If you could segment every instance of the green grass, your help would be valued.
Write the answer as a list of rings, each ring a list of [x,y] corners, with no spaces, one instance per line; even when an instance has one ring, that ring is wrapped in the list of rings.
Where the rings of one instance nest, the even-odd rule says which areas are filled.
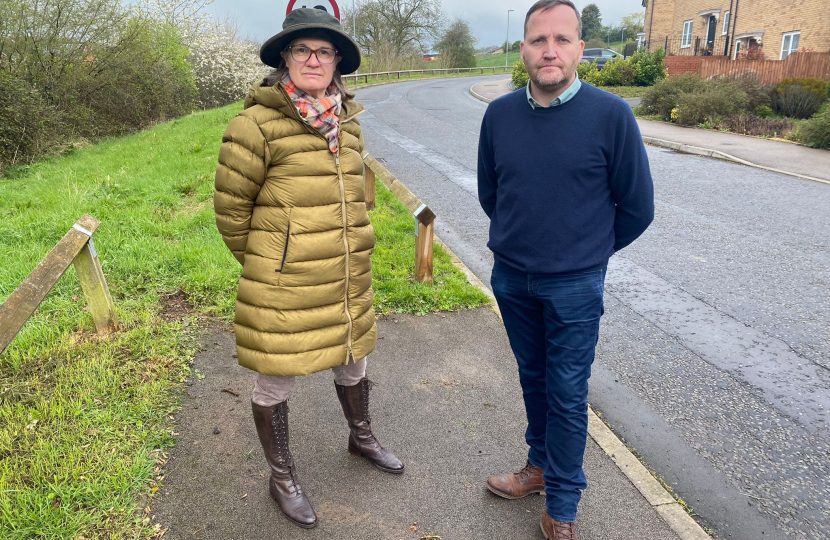
[[[173,441],[171,414],[177,409],[182,387],[189,378],[199,316],[208,315],[231,318],[239,267],[216,232],[212,208],[213,176],[223,130],[240,108],[238,104],[185,117],[140,133],[102,143],[62,157],[11,170],[0,182],[0,301],[7,297],[84,212],[103,221],[94,239],[123,330],[105,338],[97,338],[73,268],[68,271],[0,359],[0,539],[144,538],[153,534],[153,525],[140,508],[152,504],[157,467]],[[378,208],[373,214],[378,240],[375,256],[376,310],[381,313],[401,311],[418,313],[483,305],[489,302],[481,292],[470,286],[441,250],[436,248],[434,288],[413,283],[414,217],[382,187],[378,186]],[[164,317],[165,296],[174,293],[185,294],[194,312],[183,318]]]
[[[476,56],[477,61],[476,65],[479,67],[505,66],[505,53],[492,55],[484,55]],[[508,54],[508,66],[511,66],[516,62],[520,60],[520,55],[519,51],[515,51],[511,50]]]

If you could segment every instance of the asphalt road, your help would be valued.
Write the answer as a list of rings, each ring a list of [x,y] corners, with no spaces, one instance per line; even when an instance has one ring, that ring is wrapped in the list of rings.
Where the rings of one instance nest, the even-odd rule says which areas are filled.
[[[622,437],[703,519],[720,538],[756,540],[760,538],[830,539],[830,294],[830,186],[711,159],[689,156],[650,147],[648,152],[656,189],[656,220],[636,243],[611,259],[606,286],[606,309],[589,398]],[[468,95],[470,86],[487,78],[476,77],[393,84],[359,90],[356,97],[367,109],[361,119],[368,150],[437,213],[436,232],[485,283],[489,283],[492,255],[486,247],[488,222],[476,198],[476,152],[480,121],[487,105]]]

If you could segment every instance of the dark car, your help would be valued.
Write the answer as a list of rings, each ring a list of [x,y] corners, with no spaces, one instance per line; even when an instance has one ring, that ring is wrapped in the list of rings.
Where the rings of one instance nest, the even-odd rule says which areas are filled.
[[[583,63],[589,63],[596,60],[598,69],[602,69],[602,68],[608,60],[614,59],[619,57],[622,58],[622,55],[610,49],[598,48],[589,48],[583,50],[583,57],[581,61]]]

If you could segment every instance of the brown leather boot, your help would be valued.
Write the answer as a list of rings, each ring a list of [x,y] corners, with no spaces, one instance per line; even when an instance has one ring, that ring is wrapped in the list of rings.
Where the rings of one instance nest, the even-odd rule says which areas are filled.
[[[543,474],[544,470],[533,465],[528,462],[524,468],[517,473],[507,474],[490,477],[487,481],[487,488],[493,493],[501,497],[512,500],[522,498],[533,493],[544,493],[545,488]]]
[[[395,474],[401,474],[404,470],[404,465],[395,455],[381,446],[371,431],[371,419],[369,413],[369,390],[373,384],[369,379],[364,377],[354,386],[343,386],[335,383],[337,395],[350,428],[348,443],[349,452],[355,455],[361,455],[382,471]]]
[[[571,522],[563,522],[551,519],[545,510],[540,524],[544,537],[549,540],[578,540],[577,537],[575,527],[575,523]]]
[[[269,491],[272,498],[276,500],[282,513],[290,520],[302,528],[314,528],[317,524],[317,517],[298,480],[292,456],[289,449],[288,412],[288,405],[286,400],[270,408],[252,403],[253,415],[258,435],[271,471],[269,482]]]

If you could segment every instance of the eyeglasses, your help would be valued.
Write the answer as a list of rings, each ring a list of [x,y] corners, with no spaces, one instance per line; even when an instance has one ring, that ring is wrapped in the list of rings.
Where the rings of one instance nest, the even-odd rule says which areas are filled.
[[[286,48],[290,51],[291,56],[295,61],[303,63],[308,61],[313,53],[316,55],[318,61],[322,64],[332,64],[338,55],[338,50],[331,48],[325,48],[312,49],[306,46],[290,46]]]

